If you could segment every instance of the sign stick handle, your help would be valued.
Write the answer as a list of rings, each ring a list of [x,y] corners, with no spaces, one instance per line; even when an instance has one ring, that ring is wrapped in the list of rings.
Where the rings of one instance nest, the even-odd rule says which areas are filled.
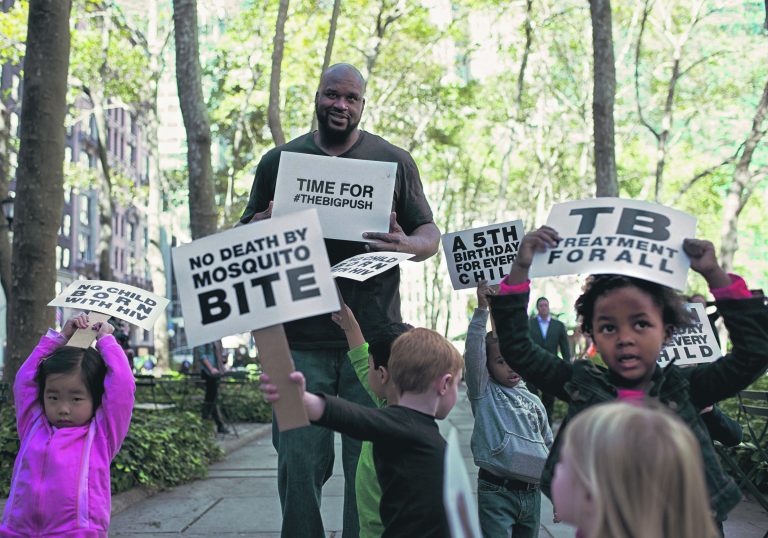
[[[98,312],[88,312],[89,326],[85,329],[80,329],[78,328],[68,342],[67,345],[80,348],[88,348],[93,342],[96,339],[97,333],[92,329],[93,325],[99,322],[106,322],[110,317],[109,315]]]
[[[284,329],[282,323],[251,332],[259,352],[259,359],[263,369],[278,388],[280,396],[279,400],[272,405],[280,432],[310,425],[299,386],[292,382],[289,378],[289,374],[295,370]]]

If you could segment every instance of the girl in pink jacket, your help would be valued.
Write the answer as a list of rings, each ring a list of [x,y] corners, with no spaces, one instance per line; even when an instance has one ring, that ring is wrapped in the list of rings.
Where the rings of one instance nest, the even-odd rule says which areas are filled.
[[[74,538],[107,537],[111,510],[110,464],[128,432],[134,400],[135,383],[123,350],[111,334],[113,329],[108,322],[94,324],[93,329],[98,331],[96,348],[81,349],[65,345],[76,329],[89,327],[87,313],[68,320],[60,333],[49,330],[17,373],[14,388],[18,432],[21,443],[14,467],[10,493],[0,527],[1,537],[61,537]]]

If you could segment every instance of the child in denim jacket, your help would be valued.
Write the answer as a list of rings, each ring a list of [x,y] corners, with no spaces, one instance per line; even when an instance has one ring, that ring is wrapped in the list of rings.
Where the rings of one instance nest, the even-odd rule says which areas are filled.
[[[495,290],[482,281],[477,290],[478,304],[468,329],[465,352],[466,380],[471,406],[476,419],[471,441],[471,447],[476,465],[480,468],[478,476],[478,510],[483,535],[487,537],[537,537],[539,532],[541,496],[539,481],[553,438],[544,407],[539,398],[528,391],[520,376],[507,365],[500,352],[497,338],[490,332],[486,337],[486,326],[488,318],[488,298]]]

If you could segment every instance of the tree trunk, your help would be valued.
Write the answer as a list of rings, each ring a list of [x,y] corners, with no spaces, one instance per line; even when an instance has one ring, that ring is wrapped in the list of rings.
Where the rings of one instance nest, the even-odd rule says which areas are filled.
[[[209,118],[203,97],[200,71],[197,22],[197,0],[173,0],[173,15],[176,52],[176,65],[177,85],[180,103],[187,139],[187,151],[190,223],[192,239],[198,239],[216,232],[217,226],[217,214],[215,206],[213,176],[211,160],[211,136]]]
[[[328,37],[325,50],[323,65],[320,74],[322,75],[329,68],[334,44],[337,22],[340,9],[340,0],[334,0],[333,10],[330,22]],[[313,114],[311,129],[311,131],[317,130],[317,118],[315,114]]]
[[[276,145],[281,145],[285,143],[285,138],[282,127],[280,117],[280,92],[281,66],[283,58],[285,35],[284,30],[289,4],[289,0],[280,0],[273,43],[272,66],[270,80],[268,111],[268,123],[272,136],[273,140]]]
[[[765,134],[764,123],[768,114],[768,81],[766,81],[761,98],[755,113],[751,130],[749,135],[743,144],[743,150],[735,169],[733,180],[729,187],[723,207],[722,227],[721,231],[722,237],[720,259],[721,266],[727,271],[733,269],[733,259],[738,246],[738,218],[754,189],[753,182],[754,176],[749,169],[755,149]]]
[[[144,127],[148,145],[152,149],[149,162],[148,177],[149,175],[147,218],[147,229],[148,241],[146,259],[154,293],[163,297],[167,296],[167,284],[165,264],[161,248],[161,231],[160,216],[162,212],[162,192],[159,161],[158,142],[158,132],[159,124],[157,112],[158,81],[161,75],[161,64],[162,42],[158,36],[157,27],[158,11],[157,0],[151,0],[148,8],[148,21],[147,44],[150,69],[144,109],[146,123]],[[162,371],[171,369],[169,346],[167,309],[164,309],[154,324],[153,337],[158,368]]]
[[[56,270],[55,255],[63,203],[63,171],[67,82],[70,46],[69,18],[71,10],[71,0],[31,0],[29,6],[28,29],[23,86],[23,99],[20,118],[20,144],[18,158],[16,212],[14,226],[12,294],[8,312],[9,326],[9,343],[4,372],[5,380],[12,384],[19,366],[32,350],[40,337],[54,321],[54,310],[46,306],[55,294]]]
[[[10,110],[0,97],[0,201],[8,198],[10,179],[10,162],[11,144],[10,121]],[[10,304],[11,282],[11,247],[8,227],[4,214],[0,214],[0,283],[7,303]]]
[[[111,247],[113,230],[112,225],[112,219],[114,212],[114,203],[112,195],[111,168],[109,162],[106,144],[107,132],[106,112],[104,107],[105,99],[102,88],[84,88],[84,92],[91,102],[93,115],[96,126],[97,150],[101,171],[99,186],[98,206],[99,218],[99,238],[96,255],[98,262],[99,279],[110,281],[113,279],[111,257]]]
[[[593,103],[593,118],[594,126],[596,197],[614,197],[618,195],[614,142],[614,119],[613,114],[616,83],[612,36],[611,8],[610,0],[590,0],[590,10],[592,22],[594,78]]]

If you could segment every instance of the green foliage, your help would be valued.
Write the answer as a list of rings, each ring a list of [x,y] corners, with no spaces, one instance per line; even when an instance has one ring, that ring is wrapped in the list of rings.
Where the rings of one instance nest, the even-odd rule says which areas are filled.
[[[198,413],[184,412],[168,412],[134,411],[129,432],[118,454],[112,463],[111,472],[112,490],[115,494],[138,485],[151,488],[166,488],[205,476],[208,466],[222,457],[224,452],[216,445],[210,423],[203,422]],[[19,447],[15,423],[14,408],[10,405],[4,405],[0,411],[0,497],[8,497],[14,463]]]
[[[751,436],[743,416],[738,412],[738,398],[730,398],[719,403],[720,408],[726,415],[739,421],[742,426],[744,437],[741,445],[732,450],[739,465],[743,472],[748,473],[754,468],[758,468],[756,475],[752,481],[761,492],[768,493],[768,461],[762,461],[754,447],[757,440]],[[748,390],[768,391],[768,375],[763,375],[754,383],[750,386]],[[758,437],[767,419],[760,419],[756,417],[751,417],[753,428]],[[768,435],[762,441],[762,447],[764,451],[768,451]],[[733,476],[737,481],[739,477]]]
[[[19,64],[24,55],[27,29],[28,7],[28,0],[17,0],[7,12],[0,11],[0,65],[8,63],[15,65]]]
[[[15,413],[13,406],[4,403],[0,409],[0,497],[7,497],[9,492],[15,459],[19,449],[19,441],[16,430]]]
[[[138,411],[134,413],[129,433],[121,449],[112,464],[112,486],[113,492],[123,491],[137,485],[153,488],[165,488],[205,476],[210,463],[221,458],[223,453],[214,441],[210,424],[205,424],[197,414],[189,412],[150,412]]]

